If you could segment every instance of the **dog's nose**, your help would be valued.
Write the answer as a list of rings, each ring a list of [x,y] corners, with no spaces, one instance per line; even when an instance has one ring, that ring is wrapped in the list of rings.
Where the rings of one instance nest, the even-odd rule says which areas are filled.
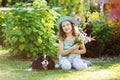
[[[49,61],[45,60],[40,63],[44,64],[48,64],[48,62]]]

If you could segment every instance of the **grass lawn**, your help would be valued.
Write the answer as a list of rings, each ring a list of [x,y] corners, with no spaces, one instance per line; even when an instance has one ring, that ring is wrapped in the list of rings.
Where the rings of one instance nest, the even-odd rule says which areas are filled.
[[[111,60],[101,61],[100,59],[98,60],[94,59],[96,60],[91,60],[93,65],[93,66],[88,68],[85,70],[79,71],[81,70],[74,70],[64,71],[60,69],[43,71],[32,71],[30,72],[26,71],[26,70],[31,63],[32,62],[27,61],[13,60],[9,59],[5,56],[4,55],[5,51],[0,51],[0,80],[120,80],[120,58],[115,58]]]

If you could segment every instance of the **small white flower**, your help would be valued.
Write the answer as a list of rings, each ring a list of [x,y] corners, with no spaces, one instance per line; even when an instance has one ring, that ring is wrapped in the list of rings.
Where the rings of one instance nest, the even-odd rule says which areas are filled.
[[[4,24],[3,22],[2,26],[6,26],[5,22]]]
[[[38,5],[40,4],[38,3],[40,2],[36,1],[34,2],[33,3],[33,4]]]
[[[35,10],[33,8],[29,7],[26,9],[30,11]]]

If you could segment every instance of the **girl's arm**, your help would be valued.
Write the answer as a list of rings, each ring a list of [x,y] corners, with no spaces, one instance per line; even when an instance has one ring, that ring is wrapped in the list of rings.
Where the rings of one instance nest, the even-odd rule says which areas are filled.
[[[64,50],[64,45],[63,41],[59,40],[59,46],[60,54],[64,56],[68,55],[69,54],[75,50],[79,48],[79,44],[77,44],[73,46],[66,50]]]
[[[84,44],[81,44],[79,45],[79,48],[76,49],[70,53],[75,53],[75,54],[85,54],[86,53],[86,48]],[[79,49],[80,48],[80,49]]]

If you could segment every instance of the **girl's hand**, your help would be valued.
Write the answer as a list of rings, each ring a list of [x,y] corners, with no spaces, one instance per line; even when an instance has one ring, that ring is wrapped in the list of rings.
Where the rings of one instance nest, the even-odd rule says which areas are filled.
[[[78,43],[73,46],[74,50],[70,53],[81,54],[85,54],[86,53],[86,49],[84,44],[82,44]]]
[[[80,47],[80,43],[76,43],[76,44],[71,47],[74,49],[74,50],[79,48]]]

